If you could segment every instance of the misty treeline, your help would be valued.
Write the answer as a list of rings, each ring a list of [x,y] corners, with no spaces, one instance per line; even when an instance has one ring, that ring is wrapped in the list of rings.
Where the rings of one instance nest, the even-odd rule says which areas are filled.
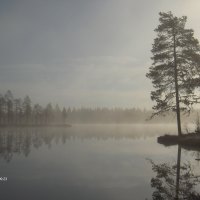
[[[23,99],[19,98],[15,98],[10,90],[9,90],[4,94],[6,95],[0,95],[0,125],[36,125],[57,124],[64,124],[66,120],[67,116],[67,112],[65,108],[61,110],[57,104],[54,108],[51,103],[47,104],[46,107],[42,107],[41,105],[37,104],[32,105],[32,102],[29,96],[27,96]]]
[[[152,110],[143,109],[137,108],[72,108],[74,109],[68,108],[67,111],[68,117],[67,119],[68,123],[101,123],[106,124],[113,123],[149,123],[175,123],[176,121],[176,117],[175,113],[171,112],[169,112],[162,116],[156,116],[152,119],[150,121],[150,117],[152,114]],[[194,110],[192,111],[191,111],[190,115],[184,115],[183,113],[182,118],[183,122],[188,123],[196,123],[199,111],[198,110]]]
[[[151,110],[142,109],[138,108],[83,108],[67,108],[63,107],[62,109],[57,105],[53,106],[50,102],[44,107],[38,104],[33,104],[33,103],[28,95],[24,99],[19,98],[15,98],[10,90],[9,90],[3,95],[0,94],[0,126],[9,125],[51,125],[49,124],[63,125],[67,122],[68,124],[83,123],[146,123],[174,123],[176,119],[174,113],[172,112],[167,113],[165,117],[161,116],[155,118],[151,120],[148,120],[152,114]],[[198,111],[192,111],[189,117],[183,115],[182,117],[184,121],[195,123],[196,121]]]

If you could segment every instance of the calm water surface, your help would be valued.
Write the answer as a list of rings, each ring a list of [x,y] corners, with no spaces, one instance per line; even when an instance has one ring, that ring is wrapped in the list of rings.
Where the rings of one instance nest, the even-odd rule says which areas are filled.
[[[150,180],[155,175],[152,171],[150,162],[146,159],[152,159],[155,163],[170,162],[175,162],[177,158],[177,146],[165,147],[156,142],[157,136],[167,133],[176,133],[176,125],[161,125],[75,125],[70,128],[18,128],[0,129],[0,177],[8,177],[8,181],[0,181],[1,198],[5,200],[10,199],[33,200],[44,199],[53,200],[57,199],[62,200],[80,200],[84,199],[89,200],[138,200],[147,198],[151,200],[152,190]],[[195,159],[197,155],[194,152],[183,150],[182,155],[182,160],[189,160],[199,168],[198,162]]]

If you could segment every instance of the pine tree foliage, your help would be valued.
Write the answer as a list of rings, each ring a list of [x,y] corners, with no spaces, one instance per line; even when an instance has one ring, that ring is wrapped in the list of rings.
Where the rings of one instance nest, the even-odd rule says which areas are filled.
[[[191,111],[193,104],[200,102],[200,98],[197,91],[200,84],[200,46],[198,40],[194,36],[194,30],[185,28],[187,17],[185,16],[179,18],[174,16],[171,12],[163,13],[165,12],[160,12],[159,24],[155,31],[157,34],[152,47],[152,58],[153,62],[146,76],[153,81],[152,83],[155,90],[151,92],[151,99],[157,103],[153,108],[154,112],[152,117],[158,114],[164,114],[165,112],[172,111],[178,112],[183,111]]]

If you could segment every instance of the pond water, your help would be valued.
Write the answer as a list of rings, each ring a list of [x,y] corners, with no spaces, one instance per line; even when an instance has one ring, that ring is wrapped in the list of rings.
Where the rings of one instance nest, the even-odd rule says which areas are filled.
[[[0,181],[1,198],[5,200],[9,199],[34,200],[46,199],[53,200],[57,199],[62,200],[66,199],[73,200],[130,200],[151,199],[153,189],[151,187],[151,178],[156,175],[152,170],[152,166],[148,159],[152,159],[155,163],[170,162],[176,162],[177,158],[177,146],[165,147],[157,143],[157,136],[167,133],[176,133],[176,125],[170,124],[145,125],[141,124],[135,125],[114,125],[74,125],[69,128],[0,128],[0,177],[7,177],[7,181]],[[196,167],[198,173],[199,163],[195,160],[198,156],[195,152],[182,150],[182,161],[189,161]]]

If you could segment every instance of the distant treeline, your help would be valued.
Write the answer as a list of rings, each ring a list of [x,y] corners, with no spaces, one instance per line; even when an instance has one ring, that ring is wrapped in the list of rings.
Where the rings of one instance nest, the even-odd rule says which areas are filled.
[[[0,126],[9,125],[42,125],[57,124],[64,125],[67,118],[67,123],[73,124],[78,123],[172,123],[176,122],[176,117],[174,113],[169,113],[163,116],[156,117],[150,120],[149,119],[153,111],[149,110],[136,108],[77,108],[72,108],[68,107],[67,110],[64,106],[61,110],[58,105],[54,106],[50,103],[47,104],[47,106],[43,107],[41,105],[37,104],[32,105],[32,102],[29,96],[26,96],[23,100],[19,98],[15,98],[9,89],[4,96],[0,94]],[[196,111],[191,112],[190,116],[182,115],[182,121],[188,123],[192,122],[196,122],[198,110],[194,110]]]
[[[93,108],[95,109],[89,108],[68,108],[67,113],[68,113],[68,117],[67,121],[70,123],[123,123],[175,123],[176,121],[176,117],[175,113],[168,113],[164,116],[158,116],[151,119],[150,118],[152,111],[150,110],[135,108],[125,108],[127,109],[121,108]],[[191,115],[183,114],[182,115],[182,121],[188,123],[195,123],[197,119],[198,114],[198,110],[194,110],[194,111],[189,114]]]
[[[121,108],[72,108],[74,109],[69,108],[68,111],[68,121],[71,123],[135,123],[144,122],[148,115],[149,116],[150,116],[150,112],[136,108],[125,109]]]
[[[57,104],[55,107],[52,107],[51,103],[47,104],[46,108],[41,106],[42,105],[36,104],[32,106],[32,102],[29,96],[26,96],[23,100],[20,98],[14,98],[12,93],[9,89],[4,96],[0,94],[0,126],[9,125],[37,125],[58,124],[64,124],[66,120],[67,116],[67,112],[65,108],[61,110]]]

